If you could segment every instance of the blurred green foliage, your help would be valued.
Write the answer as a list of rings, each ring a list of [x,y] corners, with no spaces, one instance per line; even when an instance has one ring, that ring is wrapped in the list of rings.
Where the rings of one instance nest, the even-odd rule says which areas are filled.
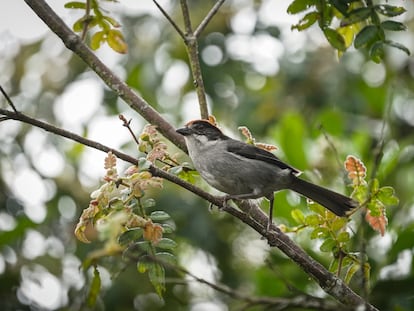
[[[279,146],[276,155],[304,171],[305,178],[347,193],[342,163],[349,153],[362,159],[371,174],[379,147],[383,140],[384,148],[377,174],[380,184],[393,186],[400,201],[399,205],[386,210],[389,223],[385,237],[381,237],[356,215],[352,216],[353,250],[366,252],[371,268],[369,300],[381,310],[414,310],[412,296],[413,278],[414,218],[413,214],[414,164],[414,84],[413,61],[400,51],[384,50],[384,61],[378,65],[368,59],[383,55],[367,34],[360,34],[360,43],[372,44],[369,58],[356,51],[345,52],[338,61],[332,48],[319,42],[319,29],[310,28],[302,32],[296,46],[288,37],[298,34],[282,23],[270,23],[263,17],[264,3],[242,2],[225,5],[205,31],[199,42],[204,81],[213,113],[227,132],[236,138],[238,125],[247,125],[257,139]],[[98,244],[83,245],[75,240],[73,230],[82,210],[88,206],[90,189],[95,189],[104,173],[103,160],[100,172],[89,178],[85,174],[87,148],[47,134],[48,141],[64,160],[64,168],[58,176],[47,176],[37,169],[37,161],[41,161],[31,150],[27,141],[30,127],[3,120],[0,124],[0,251],[0,310],[48,308],[38,304],[29,292],[42,287],[46,273],[59,284],[60,292],[49,295],[49,301],[58,301],[49,308],[77,310],[84,308],[85,296],[99,285],[101,289],[95,308],[111,310],[195,310],[202,302],[214,304],[220,310],[235,309],[244,303],[205,287],[193,286],[196,282],[176,271],[166,269],[166,290],[162,300],[156,296],[147,275],[137,273],[137,268],[129,263],[109,258],[100,267],[99,278],[91,272],[79,272],[81,263]],[[277,250],[269,250],[259,236],[231,217],[215,210],[209,212],[207,203],[173,185],[166,183],[164,189],[153,193],[159,207],[171,216],[176,227],[174,238],[178,245],[175,253],[180,264],[190,270],[206,272],[203,276],[250,295],[293,297],[298,291],[320,293],[308,276]],[[113,66],[137,92],[178,127],[198,114],[184,45],[167,21],[160,15],[131,13],[118,16],[129,53],[118,58]],[[56,124],[63,122],[54,109],[58,97],[66,91],[71,82],[94,76],[77,57],[61,47],[52,59],[47,51],[62,44],[50,34],[37,42],[20,46],[19,51],[4,58],[13,65],[5,86],[21,111]],[[45,216],[38,221],[28,216],[35,207],[20,198],[20,193],[28,190],[34,185],[13,183],[22,167],[33,171],[47,187],[48,195],[43,203]],[[103,85],[104,94],[99,111],[89,121],[75,125],[76,129],[87,136],[93,120],[101,116],[131,115],[137,133],[143,125],[140,116],[131,114],[128,107]],[[309,213],[305,201],[287,192],[276,193],[275,222],[294,226],[291,210],[299,208],[305,215]],[[331,258],[319,250],[319,245],[305,234],[291,236],[313,257],[328,267]],[[198,24],[214,1],[198,1],[190,4],[193,23]],[[250,29],[240,29],[235,19],[243,8],[255,22]],[[27,78],[35,73],[41,89],[28,92]],[[362,277],[357,273],[350,285],[362,295]],[[120,148],[133,156],[139,155],[132,140]],[[174,19],[181,20],[178,7],[170,6],[169,11]],[[406,20],[408,37],[413,35],[412,20]],[[381,22],[382,29],[395,30],[397,25]],[[352,22],[362,13],[355,12],[346,17]],[[111,50],[104,61],[113,63],[114,54]],[[61,74],[57,79],[51,74],[58,67]],[[198,185],[208,189],[202,181],[194,177]],[[339,1],[332,1],[332,7],[340,5]],[[300,25],[313,19],[309,15]],[[46,58],[51,64],[38,61]],[[1,107],[8,106],[2,98]],[[33,66],[33,56],[37,62],[38,66]],[[331,29],[323,35],[330,37]],[[37,243],[31,238],[34,231]]]

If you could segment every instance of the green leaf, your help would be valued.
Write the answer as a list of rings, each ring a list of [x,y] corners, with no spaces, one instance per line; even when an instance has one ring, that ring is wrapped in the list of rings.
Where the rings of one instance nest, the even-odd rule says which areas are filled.
[[[336,242],[335,240],[331,238],[327,238],[322,244],[320,247],[320,250],[323,252],[332,252],[333,250],[336,246]]]
[[[149,270],[149,266],[153,263],[145,261],[139,261],[137,264],[137,271],[140,273],[144,273]]]
[[[390,46],[401,50],[407,54],[408,55],[410,55],[411,54],[408,48],[403,45],[396,42],[390,41],[391,40],[388,40],[384,41],[385,44]]]
[[[156,259],[162,264],[166,264],[173,265],[173,266],[177,264],[177,258],[173,254],[166,252],[159,252],[155,254]]]
[[[82,2],[74,1],[66,3],[65,3],[64,7],[70,9],[86,9],[86,3]]]
[[[346,273],[346,274],[344,278],[344,282],[348,284],[350,284],[349,283],[356,272],[358,272],[360,268],[360,264],[356,262],[352,263],[354,264],[351,264]]]
[[[100,48],[101,44],[105,42],[106,40],[106,36],[104,32],[102,31],[98,31],[92,36],[90,46],[92,50],[96,50]]]
[[[291,211],[291,215],[294,220],[299,224],[305,224],[305,217],[302,211],[298,209],[294,209]]]
[[[366,20],[371,14],[371,8],[365,7],[361,7],[363,8],[358,8],[350,12],[349,12],[348,16],[341,21],[341,26],[344,26],[360,22]]]
[[[81,32],[83,29],[85,25],[85,21],[84,17],[83,17],[79,19],[74,23],[72,28],[74,32]]]
[[[155,211],[150,214],[150,216],[151,220],[156,221],[163,221],[167,220],[171,218],[169,214],[163,211]]]
[[[346,49],[346,45],[344,37],[338,32],[335,30],[331,28],[327,28],[323,29],[324,34],[331,46],[340,51],[345,51]]]
[[[118,30],[114,29],[112,29],[108,31],[107,36],[107,41],[109,46],[115,51],[123,54],[127,53],[128,48],[122,33]]]
[[[124,245],[126,245],[132,242],[134,242],[141,238],[143,234],[143,229],[141,228],[134,228],[124,232],[120,235],[118,239],[118,243],[123,246]]]
[[[305,220],[305,224],[306,224],[313,227],[319,226],[321,222],[321,219],[319,215],[314,214],[306,216]]]
[[[177,247],[177,243],[171,239],[167,238],[162,238],[156,245],[157,248],[159,248],[167,250],[171,250]]]
[[[311,13],[307,13],[303,18],[302,17],[298,24],[292,25],[291,30],[296,29],[299,31],[305,30],[306,29],[313,25],[319,18],[319,16],[320,16],[318,12],[309,12]]]
[[[386,30],[393,31],[402,31],[407,30],[407,27],[402,23],[390,20],[388,20],[383,22],[382,22],[380,26],[384,29]]]
[[[379,63],[384,59],[385,53],[384,48],[384,44],[380,41],[378,42],[376,42],[371,48],[369,52],[369,55],[372,61],[376,62],[374,63]]]
[[[163,227],[163,233],[165,234],[169,234],[174,232],[175,230],[176,229],[172,226],[168,224],[164,224],[166,223],[162,224],[161,225],[162,229]]]
[[[394,188],[388,186],[380,188],[377,194],[377,198],[385,205],[391,206],[396,205],[400,202],[399,201],[398,199],[394,194]]]
[[[378,36],[378,31],[379,33],[378,27],[374,25],[368,25],[363,28],[356,36],[354,41],[354,45],[356,49],[358,49],[363,46],[371,42]]]
[[[165,291],[165,270],[160,264],[156,263],[151,263],[148,267],[148,274],[150,281],[154,287],[156,291],[157,294],[161,297],[163,292]]]
[[[156,201],[154,199],[150,198],[144,201],[146,202],[143,203],[143,207],[146,208],[150,208],[155,206],[156,205]]]
[[[339,0],[331,0],[330,2],[343,16],[347,15],[348,7],[349,9],[349,3],[348,5],[347,1]]]
[[[148,253],[153,249],[151,243],[152,242],[146,241],[140,241],[135,243],[133,248],[136,249],[137,249],[142,252]]]
[[[331,230],[336,231],[341,229],[345,227],[348,221],[348,219],[344,217],[336,217],[332,222],[330,228],[331,226]]]
[[[152,165],[153,164],[144,157],[140,157],[142,158],[139,158],[138,162],[138,166],[140,171],[145,171],[149,169]]]
[[[323,227],[317,227],[311,232],[310,237],[312,239],[318,239],[316,238],[324,239],[330,236],[329,231],[327,228]]]
[[[338,242],[345,243],[349,241],[350,240],[350,236],[348,232],[344,231],[342,232],[338,235],[336,239],[337,239]]]
[[[287,11],[290,14],[296,14],[304,11],[308,9],[312,6],[315,5],[316,1],[314,0],[295,0],[288,6]]]
[[[374,8],[377,12],[383,15],[388,17],[392,17],[400,15],[406,12],[406,10],[404,7],[400,7],[389,5],[382,4],[380,5],[375,5]]]
[[[93,308],[96,306],[96,302],[101,288],[101,280],[99,271],[96,266],[95,268],[94,266],[94,272],[92,280],[90,289],[89,290],[87,298],[87,306],[91,308]]]
[[[107,21],[114,27],[120,27],[121,25],[116,20],[109,16],[103,16],[103,19]]]

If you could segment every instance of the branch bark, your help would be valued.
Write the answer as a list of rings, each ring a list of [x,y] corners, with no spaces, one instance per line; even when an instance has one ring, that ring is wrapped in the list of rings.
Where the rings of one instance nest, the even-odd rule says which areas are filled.
[[[266,231],[268,218],[261,210],[258,205],[249,201],[238,202],[240,210],[232,207],[224,206],[222,198],[213,196],[171,174],[152,166],[150,170],[152,174],[166,179],[194,193],[238,218],[265,237],[271,246],[278,248],[305,271],[309,276],[316,280],[323,290],[345,305],[354,309],[358,307],[364,307],[364,310],[378,310],[350,289],[344,282],[328,271],[320,264],[314,260],[274,225],[271,230]],[[185,144],[181,136],[175,133],[175,129],[154,110],[145,100],[138,96],[106,66],[96,56],[81,40],[78,36],[74,34],[43,0],[24,0],[32,9],[62,40],[67,47],[84,60],[87,65],[97,73],[100,78],[134,110],[140,114],[149,122],[158,126],[158,130],[167,138],[180,148],[186,150]],[[118,157],[128,162],[136,164],[136,159],[123,153],[46,123],[29,117],[19,112],[0,109],[0,113],[8,118],[34,125],[45,130],[76,141],[83,144],[106,152],[111,151]],[[191,40],[190,45],[192,53],[192,57],[196,57],[198,62],[198,51],[196,38],[191,30]],[[186,5],[185,0],[181,0],[182,4]]]
[[[163,178],[184,188],[199,196],[214,205],[245,223],[255,230],[268,240],[269,245],[278,248],[319,284],[324,291],[332,296],[345,305],[355,308],[359,306],[364,306],[366,311],[374,311],[378,309],[371,305],[354,292],[340,279],[328,271],[319,263],[312,258],[276,226],[272,225],[272,230],[267,231],[268,216],[263,212],[255,202],[251,201],[238,201],[237,203],[240,210],[227,205],[223,205],[223,199],[212,195],[189,183],[167,172],[160,169],[155,166],[151,166],[150,171],[152,175]],[[94,141],[88,139],[45,122],[30,117],[20,112],[15,112],[0,108],[0,114],[6,116],[6,118],[19,121],[44,129],[44,130],[80,143],[87,146],[106,152],[112,151],[117,157],[132,164],[137,164],[137,159],[119,151]]]
[[[131,108],[137,112],[147,121],[152,124],[157,125],[157,129],[168,139],[181,149],[186,151],[186,146],[182,136],[176,133],[174,127],[169,123],[154,109],[142,98],[137,95],[133,90],[109,69],[83,42],[80,37],[75,34],[51,8],[44,0],[24,0],[31,8],[43,21],[63,42],[67,48],[71,50],[83,60],[105,83],[111,89],[128,104]]]

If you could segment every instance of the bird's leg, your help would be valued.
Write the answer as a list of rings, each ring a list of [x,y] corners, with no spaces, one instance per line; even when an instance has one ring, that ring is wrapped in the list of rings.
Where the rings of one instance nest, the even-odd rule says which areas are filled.
[[[269,200],[269,212],[267,228],[267,232],[269,232],[271,228],[273,220],[273,210],[274,200],[274,196],[273,194],[268,198]]]

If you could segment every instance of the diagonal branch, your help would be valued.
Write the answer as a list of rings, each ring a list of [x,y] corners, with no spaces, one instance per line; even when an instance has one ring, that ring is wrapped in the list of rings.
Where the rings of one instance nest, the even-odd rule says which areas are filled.
[[[323,290],[344,304],[356,308],[361,306],[365,310],[378,310],[365,301],[348,287],[344,282],[328,271],[319,263],[313,259],[277,227],[273,226],[272,230],[266,231],[266,227],[268,220],[267,216],[261,211],[258,205],[249,201],[239,202],[239,210],[232,207],[223,207],[223,199],[211,195],[171,174],[152,166],[150,170],[152,174],[166,179],[181,186],[198,195],[213,204],[220,207],[228,213],[239,219],[264,236],[272,247],[277,247],[290,258],[321,286]],[[137,95],[107,67],[93,53],[64,23],[47,4],[44,0],[24,0],[33,10],[63,41],[66,46],[85,61],[88,66],[96,72],[101,79],[133,109],[139,113],[149,122],[158,126],[158,130],[166,137],[182,149],[186,149],[183,139],[167,121],[143,99]],[[0,109],[0,113],[8,118],[31,124],[58,135],[69,138],[94,148],[107,152],[112,150],[115,155],[124,160],[136,164],[136,159],[106,146],[86,139],[77,135],[17,112]],[[197,93],[200,99],[204,98],[204,106],[200,103],[201,114],[208,114],[205,100],[205,96],[198,55],[198,47],[196,38],[192,32],[187,37],[186,43],[190,57],[190,61],[197,87]],[[189,20],[189,14],[186,0],[181,0],[183,7],[183,12]]]
[[[139,113],[142,117],[150,123],[156,125],[158,130],[167,138],[181,149],[186,151],[186,147],[182,136],[176,133],[174,127],[169,123],[154,109],[142,98],[135,93],[98,58],[82,41],[80,37],[75,34],[71,30],[44,0],[24,0],[32,9],[45,23],[52,31],[60,37],[67,48],[71,50],[81,58],[106,84],[110,88],[130,106],[134,110]]]
[[[7,93],[0,84],[0,90],[3,95],[8,103],[16,114],[18,112],[16,108],[13,103],[13,102]]]
[[[376,308],[365,301],[348,287],[343,281],[328,271],[318,262],[312,258],[276,226],[273,225],[272,230],[266,231],[268,220],[267,216],[254,201],[237,201],[240,210],[227,205],[224,207],[222,198],[214,196],[187,182],[173,175],[154,166],[150,166],[150,171],[154,176],[161,177],[182,187],[192,192],[240,220],[252,228],[268,240],[269,245],[278,248],[299,266],[320,285],[323,290],[345,305],[355,307],[360,306],[364,306],[366,311],[377,311]],[[30,117],[20,112],[15,112],[0,108],[0,114],[5,116],[9,119],[17,120],[37,127],[60,136],[65,137],[90,147],[106,152],[111,151],[119,158],[133,164],[137,164],[137,159],[121,152],[99,143],[88,139],[45,122]]]
[[[170,23],[181,37],[185,42],[186,38],[185,35],[183,32],[179,27],[177,24],[171,17],[163,8],[156,0],[153,0],[154,3],[157,7]]]
[[[225,1],[226,0],[218,0],[216,3],[206,16],[199,25],[194,32],[194,36],[198,38],[202,32],[211,20],[218,11],[222,5]]]

